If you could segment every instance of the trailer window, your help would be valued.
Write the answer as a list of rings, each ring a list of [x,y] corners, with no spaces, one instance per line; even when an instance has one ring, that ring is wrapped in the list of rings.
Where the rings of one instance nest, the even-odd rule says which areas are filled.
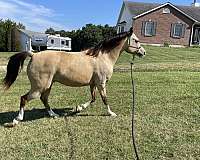
[[[66,40],[66,46],[69,46],[69,42],[70,41]]]
[[[62,40],[61,43],[63,46],[65,43],[65,41]]]

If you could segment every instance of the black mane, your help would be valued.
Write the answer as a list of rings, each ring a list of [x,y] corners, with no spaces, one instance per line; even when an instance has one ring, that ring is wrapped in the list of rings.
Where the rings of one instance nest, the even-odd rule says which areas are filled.
[[[110,51],[117,46],[118,46],[121,41],[122,40],[127,37],[132,35],[133,31],[131,27],[130,31],[126,32],[124,32],[120,33],[113,37],[109,39],[106,39],[97,44],[96,46],[87,50],[86,55],[87,55],[91,56],[96,57],[98,56],[100,51],[102,51],[102,53],[104,52],[108,52]]]

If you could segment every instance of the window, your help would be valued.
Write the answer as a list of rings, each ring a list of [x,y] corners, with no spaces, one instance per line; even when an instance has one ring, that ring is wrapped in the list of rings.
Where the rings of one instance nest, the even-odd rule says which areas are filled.
[[[123,21],[123,22],[118,23],[117,28],[117,33],[125,32],[127,30],[125,28],[127,23],[125,22],[127,21]]]
[[[171,12],[169,8],[164,8],[163,10],[163,14],[169,14]]]
[[[175,23],[171,25],[171,37],[175,38],[179,38],[184,37],[185,33],[185,28],[186,28],[185,24],[179,23]]]
[[[173,29],[173,36],[176,37],[180,37],[182,33],[182,25],[180,24],[175,24],[174,28]]]
[[[54,44],[54,39],[51,39],[51,44]]]
[[[124,25],[120,25],[119,27],[118,25],[118,29],[117,33],[120,33],[125,32],[125,26]]]
[[[61,43],[63,46],[65,43],[65,41],[62,40]]]
[[[121,26],[121,32],[122,32],[126,31],[124,30],[124,26]]]
[[[40,38],[34,40],[37,42],[42,42],[44,40],[42,39],[38,39]]]
[[[66,46],[69,46],[69,41],[68,40],[64,41],[66,42]]]
[[[154,25],[153,27],[153,22],[146,22],[145,27],[145,35],[148,36],[152,36],[153,34],[153,29]]]
[[[147,36],[155,36],[156,34],[156,29],[157,23],[152,21],[146,21],[142,23],[142,35]]]

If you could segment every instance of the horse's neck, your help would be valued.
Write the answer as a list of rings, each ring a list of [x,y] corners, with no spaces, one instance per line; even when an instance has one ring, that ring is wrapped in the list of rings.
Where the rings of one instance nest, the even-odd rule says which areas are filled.
[[[109,54],[107,54],[107,55],[109,59],[113,65],[114,67],[114,65],[123,51],[124,51],[124,45],[126,41],[127,38],[126,38],[122,40],[118,46],[111,50]]]

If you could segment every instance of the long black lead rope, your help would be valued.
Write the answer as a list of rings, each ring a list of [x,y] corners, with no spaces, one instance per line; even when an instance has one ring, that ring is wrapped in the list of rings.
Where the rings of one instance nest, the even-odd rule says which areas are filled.
[[[131,75],[132,89],[132,101],[133,99],[132,106],[132,141],[135,154],[136,158],[136,160],[139,160],[139,157],[136,144],[135,137],[135,128],[134,124],[135,112],[135,83],[133,77],[133,62],[129,63],[131,64]],[[134,61],[134,56],[133,59]]]

